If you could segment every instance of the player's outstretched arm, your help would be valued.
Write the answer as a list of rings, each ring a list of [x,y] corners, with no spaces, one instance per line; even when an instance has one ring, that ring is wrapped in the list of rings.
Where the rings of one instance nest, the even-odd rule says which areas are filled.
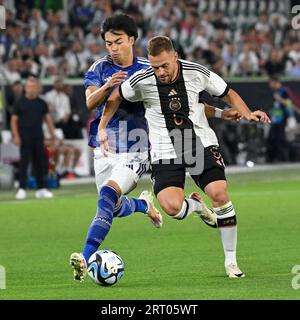
[[[119,93],[119,88],[114,89],[114,90],[109,97],[103,110],[102,116],[98,128],[98,133],[101,149],[104,155],[107,155],[108,150],[109,152],[108,137],[106,132],[106,128],[108,123],[113,116],[117,110],[122,100],[122,98]]]
[[[260,121],[265,123],[269,123],[271,122],[269,118],[265,112],[258,110],[251,112],[251,111],[241,97],[233,89],[229,89],[228,93],[222,98],[222,100],[235,109],[240,112],[241,115],[245,118],[250,121],[254,121],[258,122]]]
[[[224,110],[217,108],[206,103],[204,103],[206,117],[210,118],[214,117],[217,118],[221,118],[225,120],[229,120],[238,121],[242,118],[242,116],[237,110],[233,108],[229,108]]]

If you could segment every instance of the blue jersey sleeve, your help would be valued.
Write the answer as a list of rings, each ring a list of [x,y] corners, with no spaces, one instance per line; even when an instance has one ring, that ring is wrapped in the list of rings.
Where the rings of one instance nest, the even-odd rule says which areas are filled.
[[[99,73],[98,69],[94,69],[96,70],[88,70],[85,74],[83,83],[86,88],[89,86],[93,86],[102,87],[103,83],[102,84],[101,78],[98,73]]]

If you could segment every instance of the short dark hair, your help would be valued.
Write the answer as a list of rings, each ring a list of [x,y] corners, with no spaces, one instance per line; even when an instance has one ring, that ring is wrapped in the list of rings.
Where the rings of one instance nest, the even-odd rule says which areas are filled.
[[[149,40],[147,47],[148,54],[152,56],[156,56],[160,54],[160,53],[164,51],[169,52],[174,51],[174,48],[171,39],[165,36],[156,36]]]
[[[134,37],[136,41],[138,35],[138,31],[137,26],[133,18],[126,14],[114,14],[106,18],[103,23],[101,27],[101,36],[104,41],[105,39],[105,34],[106,32],[110,32],[115,33],[115,31],[122,31],[128,35],[130,37]]]

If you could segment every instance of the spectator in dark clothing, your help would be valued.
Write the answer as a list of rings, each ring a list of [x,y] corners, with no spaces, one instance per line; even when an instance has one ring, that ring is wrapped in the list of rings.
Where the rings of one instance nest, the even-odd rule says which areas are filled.
[[[282,84],[278,77],[274,76],[270,81],[269,85],[273,93],[273,105],[271,111],[271,127],[269,132],[268,141],[268,148],[267,152],[268,162],[284,161],[288,161],[288,154],[289,146],[286,137],[285,131],[287,120],[289,117],[293,116],[293,109],[288,107],[285,101],[290,98],[287,89]]]
[[[27,171],[30,160],[32,160],[33,167],[32,168],[36,176],[38,187],[36,194],[36,198],[52,198],[54,195],[45,188],[44,174],[45,156],[44,138],[42,128],[43,121],[45,121],[47,125],[52,138],[55,139],[54,132],[54,126],[51,119],[46,102],[38,97],[41,90],[40,82],[35,78],[31,77],[27,79],[25,86],[25,95],[18,100],[14,108],[11,120],[11,128],[13,135],[13,141],[15,144],[20,146],[20,152],[21,156],[19,170],[19,189],[16,195],[16,199],[21,200],[27,197],[26,193]]]

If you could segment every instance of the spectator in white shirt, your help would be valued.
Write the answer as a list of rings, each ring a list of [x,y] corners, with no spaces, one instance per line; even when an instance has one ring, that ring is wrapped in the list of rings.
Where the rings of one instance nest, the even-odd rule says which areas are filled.
[[[245,43],[244,45],[243,52],[239,54],[238,59],[237,70],[235,70],[235,74],[237,75],[244,76],[249,76],[257,74],[257,73],[259,69],[259,61],[254,51],[251,50],[249,44]]]
[[[17,81],[19,81],[21,80],[20,69],[20,61],[17,59],[13,59],[9,61],[3,69],[3,71],[4,77],[9,84],[11,84]]]
[[[271,27],[270,26],[268,19],[268,15],[266,14],[262,14],[259,16],[259,20],[255,25],[255,30],[258,32],[269,32]]]
[[[288,56],[292,61],[293,65],[296,65],[298,61],[300,58],[300,43],[299,41],[295,41],[295,43],[294,41],[292,45],[292,49],[289,53]]]
[[[63,78],[57,78],[54,83],[54,88],[46,93],[44,96],[44,98],[48,104],[49,110],[55,124],[56,128],[61,128],[63,131],[68,121],[71,114],[71,110],[70,101],[69,97],[63,92]]]
[[[64,58],[67,60],[69,67],[70,74],[74,77],[83,75],[85,70],[86,70],[86,60],[89,56],[88,50],[84,50],[80,41],[75,41],[72,46],[71,50],[67,51]]]

